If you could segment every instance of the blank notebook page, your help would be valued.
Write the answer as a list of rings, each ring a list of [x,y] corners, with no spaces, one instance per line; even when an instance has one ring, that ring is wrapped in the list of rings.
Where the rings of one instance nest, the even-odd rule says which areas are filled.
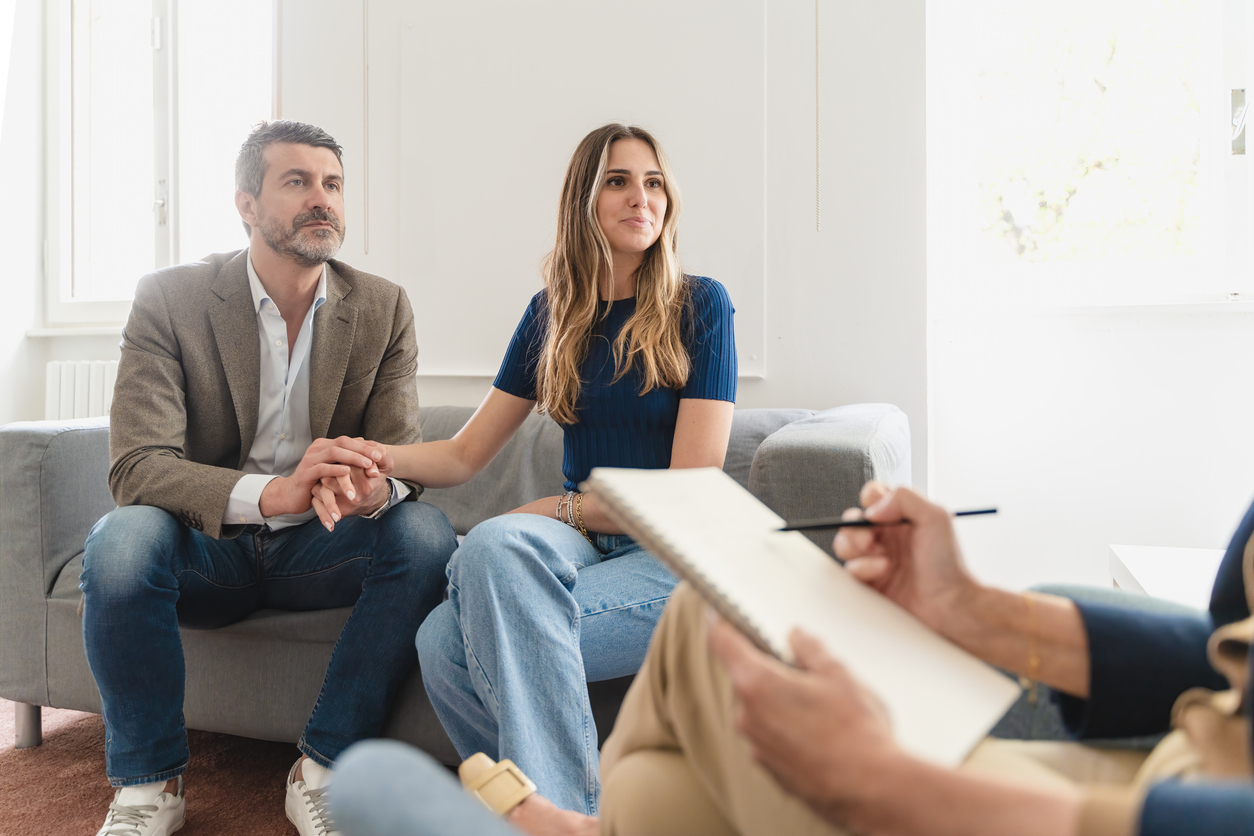
[[[791,664],[794,658],[787,637],[796,626],[815,636],[886,704],[898,743],[914,754],[939,765],[958,765],[1022,692],[1015,682],[933,632],[900,607],[852,578],[839,564],[800,533],[777,531],[786,522],[718,468],[648,470],[595,468],[584,487],[598,497],[627,532],[694,585],[725,616],[763,647]]]

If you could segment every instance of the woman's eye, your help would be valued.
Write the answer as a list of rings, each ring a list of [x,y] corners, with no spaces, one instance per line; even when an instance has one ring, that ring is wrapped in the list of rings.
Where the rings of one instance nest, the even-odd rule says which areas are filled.
[[[662,181],[655,179],[648,181],[648,185],[653,188],[662,188]]]
[[[623,178],[616,176],[617,177],[612,177],[607,181],[608,185],[615,186],[622,186],[625,182]]]

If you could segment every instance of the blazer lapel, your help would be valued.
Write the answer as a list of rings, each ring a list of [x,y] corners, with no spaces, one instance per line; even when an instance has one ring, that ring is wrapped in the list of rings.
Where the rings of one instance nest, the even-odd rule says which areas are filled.
[[[247,275],[247,250],[224,265],[213,285],[213,290],[223,301],[207,312],[221,360],[240,432],[240,467],[244,464],[252,447],[257,427],[260,383],[260,352],[257,321]]]
[[[314,318],[310,373],[309,408],[311,434],[314,439],[326,437],[342,389],[349,358],[352,353],[358,310],[345,299],[352,292],[352,285],[338,275],[329,262],[327,268],[327,300],[317,311]]]

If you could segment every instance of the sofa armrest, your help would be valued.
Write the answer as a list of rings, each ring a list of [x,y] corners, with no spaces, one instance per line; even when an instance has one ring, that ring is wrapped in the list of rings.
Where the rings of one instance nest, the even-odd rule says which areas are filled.
[[[0,695],[31,702],[46,703],[45,631],[46,599],[63,567],[82,551],[85,539],[94,523],[115,507],[107,483],[109,434],[107,417],[69,421],[20,422],[0,427]],[[36,686],[43,693],[29,693]]]
[[[911,477],[910,433],[907,415],[891,404],[857,404],[827,410],[788,424],[767,437],[758,448],[750,470],[749,490],[777,513],[789,520],[839,515],[844,509],[857,505],[861,486],[873,478],[895,485],[909,485]],[[812,541],[831,553],[832,532],[806,532]]]

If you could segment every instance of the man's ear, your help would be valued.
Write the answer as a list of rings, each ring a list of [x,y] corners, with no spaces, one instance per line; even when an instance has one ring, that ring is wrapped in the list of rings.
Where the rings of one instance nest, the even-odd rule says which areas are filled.
[[[255,228],[257,226],[256,207],[256,198],[247,192],[242,190],[235,191],[235,202],[239,213],[243,221]]]

